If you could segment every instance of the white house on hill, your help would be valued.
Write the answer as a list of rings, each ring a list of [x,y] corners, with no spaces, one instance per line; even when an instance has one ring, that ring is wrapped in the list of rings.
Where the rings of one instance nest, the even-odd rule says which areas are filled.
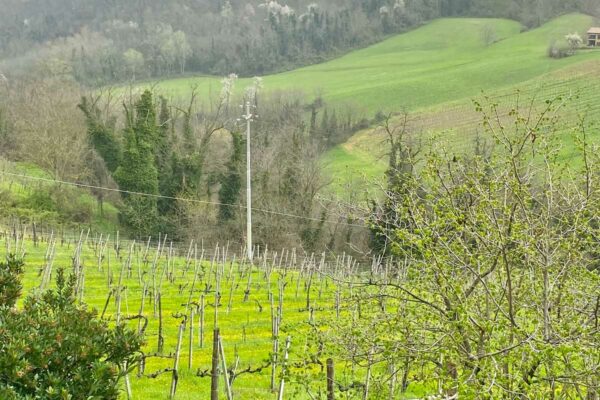
[[[588,36],[588,46],[591,47],[600,47],[600,27],[593,27],[587,32]]]

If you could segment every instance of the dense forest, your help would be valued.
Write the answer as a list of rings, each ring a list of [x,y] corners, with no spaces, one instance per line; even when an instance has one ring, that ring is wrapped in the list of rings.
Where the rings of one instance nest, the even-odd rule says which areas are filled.
[[[112,0],[75,1],[71,0],[2,0],[0,20],[0,75],[7,76],[31,72],[45,76],[68,75],[89,86],[189,73],[204,73],[222,75],[234,72],[242,76],[261,75],[321,61],[354,48],[368,45],[388,35],[405,31],[440,16],[476,16],[513,18],[523,23],[524,29],[534,27],[559,14],[576,10],[597,15],[599,6],[595,0],[546,1],[536,0],[341,0],[314,2],[303,0],[291,0],[285,3],[232,0],[176,0],[172,1],[146,0],[119,2]]]

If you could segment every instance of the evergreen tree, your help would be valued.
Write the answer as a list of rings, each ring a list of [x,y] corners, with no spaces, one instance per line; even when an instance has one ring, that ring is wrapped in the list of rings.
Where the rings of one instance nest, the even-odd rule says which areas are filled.
[[[127,371],[140,360],[139,352],[143,343],[142,337],[122,324],[112,328],[106,320],[98,318],[96,311],[90,310],[78,301],[75,292],[75,276],[66,277],[60,267],[56,273],[56,284],[53,289],[42,292],[35,292],[23,299],[18,309],[13,306],[20,297],[23,265],[22,260],[10,256],[0,264],[0,399],[7,400],[30,399],[93,399],[116,400],[120,397],[122,379]]]
[[[227,165],[227,173],[221,178],[221,187],[219,193],[219,201],[221,204],[219,210],[219,220],[223,222],[231,220],[235,218],[235,208],[227,205],[234,205],[238,202],[242,185],[241,171],[243,150],[244,149],[242,137],[238,132],[231,132],[232,142],[232,153],[229,161]]]
[[[171,197],[181,194],[192,194],[196,192],[199,183],[201,179],[202,173],[203,158],[200,151],[200,147],[203,143],[198,144],[194,136],[194,130],[192,124],[192,118],[195,99],[195,94],[193,94],[187,110],[183,111],[182,124],[182,133],[183,147],[178,151],[173,151],[171,155],[171,172],[169,192]]]
[[[107,168],[111,173],[115,172],[121,161],[122,155],[121,143],[118,141],[114,132],[114,118],[106,122],[102,121],[98,107],[87,99],[87,97],[82,97],[81,102],[78,107],[84,114],[86,121],[89,139],[92,146],[105,162]]]
[[[160,108],[158,128],[158,144],[156,154],[156,164],[159,180],[159,191],[161,195],[172,197],[176,196],[175,186],[173,182],[172,157],[174,136],[171,131],[171,113],[167,101],[164,97],[160,97]],[[173,211],[176,203],[173,199],[165,198],[158,199],[158,208],[161,215]]]
[[[330,122],[329,117],[328,110],[329,109],[325,108],[323,113],[320,130],[322,143],[326,143],[330,133],[329,130],[329,124]]]
[[[129,226],[135,234],[142,235],[149,234],[156,227],[157,217],[157,198],[151,196],[159,194],[158,172],[155,164],[158,130],[156,123],[156,115],[151,93],[147,90],[135,105],[135,120],[126,129],[125,133],[126,143],[122,162],[114,173],[114,177],[121,189],[133,193],[124,193],[125,207],[122,213],[123,222]],[[149,195],[140,195],[134,193],[144,193]]]

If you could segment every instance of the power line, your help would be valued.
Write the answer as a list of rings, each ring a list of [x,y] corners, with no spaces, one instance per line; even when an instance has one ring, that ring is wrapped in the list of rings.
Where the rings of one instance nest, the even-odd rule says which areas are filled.
[[[148,197],[153,198],[158,198],[181,201],[198,204],[232,207],[243,209],[248,209],[243,205],[238,205],[197,199],[193,199],[140,192],[125,190],[69,181],[32,176],[28,175],[13,173],[5,171],[0,171],[0,174],[8,176],[56,184],[62,184],[77,187],[107,191]],[[351,227],[364,228],[366,227],[363,225],[323,220],[318,218],[302,216],[281,211],[277,211],[258,208],[251,208],[252,211],[260,212],[266,214],[280,216],[295,219],[311,221],[320,223],[337,224]]]

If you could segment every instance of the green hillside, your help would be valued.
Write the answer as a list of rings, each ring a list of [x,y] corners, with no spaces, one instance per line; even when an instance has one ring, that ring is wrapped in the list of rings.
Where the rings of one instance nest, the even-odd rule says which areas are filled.
[[[57,185],[52,175],[35,165],[27,163],[10,163],[0,157],[0,227],[6,228],[15,218],[25,223],[68,229],[83,229],[90,228],[97,232],[114,232],[119,230],[118,219],[118,211],[115,205],[111,202],[114,198],[106,199],[100,209],[97,199],[87,190],[67,185]],[[21,176],[31,177],[26,179]]]
[[[599,70],[600,51],[581,50],[576,55],[561,59],[551,59],[546,54],[551,43],[563,41],[566,34],[576,32],[585,37],[585,32],[594,22],[592,17],[580,14],[569,14],[556,19],[534,30],[522,32],[519,23],[510,20],[465,18],[441,19],[408,33],[396,36],[368,48],[352,52],[336,60],[280,74],[264,77],[265,91],[288,90],[302,91],[307,97],[320,93],[329,104],[351,104],[366,113],[408,111],[424,120],[417,130],[424,131],[455,130],[445,137],[460,144],[468,143],[472,138],[465,130],[472,130],[479,117],[473,114],[472,98],[481,94],[508,96],[516,90],[521,90],[525,96],[537,95],[541,97],[564,93],[576,86],[582,90],[581,104],[597,104],[587,74]],[[385,165],[381,143],[383,137],[367,129],[326,154],[325,163],[338,186],[351,186],[364,176],[370,179],[381,175]],[[220,78],[211,77],[177,79],[153,83],[156,88],[176,97],[186,95],[192,86],[197,86],[201,92],[217,94],[220,89]],[[241,79],[236,85],[238,92],[250,84],[250,79]],[[598,77],[594,75],[591,82],[598,82]]]
[[[402,107],[411,109],[437,104],[475,94],[484,89],[488,90],[522,82],[548,72],[587,60],[600,57],[599,53],[589,53],[558,60],[548,59],[546,52],[550,42],[564,38],[565,34],[572,32],[584,33],[593,22],[592,17],[579,14],[571,14],[557,19],[537,29],[520,34],[520,25],[514,21],[498,19],[440,19],[411,32],[393,37],[376,45],[350,53],[336,60],[284,73],[264,77],[265,90],[300,90],[311,96],[320,91],[328,102],[343,102],[358,105],[370,112],[381,110],[395,111]],[[175,96],[187,93],[192,85],[197,85],[201,91],[217,93],[220,87],[220,77],[197,77],[176,79],[153,83],[160,90]],[[237,83],[238,90],[250,84],[250,80],[242,79]],[[485,39],[486,33],[496,41],[488,46]]]
[[[572,160],[574,142],[572,133],[580,115],[586,115],[587,122],[594,123],[600,122],[600,57],[587,61],[545,74],[530,80],[499,89],[484,90],[473,96],[428,107],[419,108],[410,113],[410,131],[426,141],[431,138],[436,137],[444,141],[447,147],[453,151],[461,153],[473,148],[476,132],[481,132],[482,115],[475,110],[474,100],[487,104],[493,103],[498,104],[502,118],[507,118],[511,109],[519,103],[521,108],[533,106],[534,110],[540,111],[544,106],[546,100],[562,97],[566,100],[561,112],[560,129],[563,158],[571,160],[573,166],[579,165],[582,160]],[[351,193],[352,188],[372,187],[375,180],[383,178],[387,165],[385,135],[381,129],[370,128],[357,133],[347,141],[331,150],[323,158],[325,166],[333,179],[334,191],[338,193]]]

